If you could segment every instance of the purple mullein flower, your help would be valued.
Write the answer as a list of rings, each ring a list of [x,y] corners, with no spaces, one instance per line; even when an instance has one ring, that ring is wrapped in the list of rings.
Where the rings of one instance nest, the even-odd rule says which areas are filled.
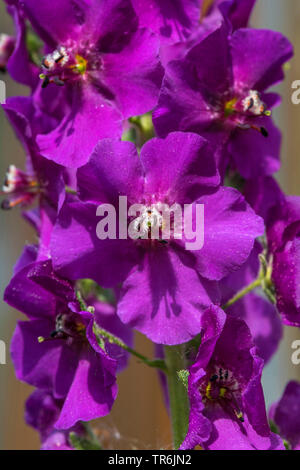
[[[117,395],[116,375],[117,367],[125,367],[124,352],[119,348],[109,351],[113,358],[99,345],[93,331],[94,321],[101,325],[101,319],[103,315],[107,327],[109,322],[108,314],[112,319],[112,314],[97,303],[95,313],[81,310],[76,298],[73,283],[59,277],[53,272],[51,260],[29,264],[18,270],[6,289],[4,298],[7,303],[27,315],[30,321],[19,321],[11,344],[11,353],[18,378],[38,388],[53,393],[54,398],[64,400],[61,412],[55,426],[59,429],[68,429],[80,420],[87,421],[108,414]],[[118,319],[113,319],[112,327],[122,338],[124,327],[118,328]],[[131,335],[125,331],[125,340],[131,340]]]
[[[300,271],[299,267],[300,257],[300,197],[294,196],[287,196],[283,193],[275,180],[271,176],[254,181],[249,181],[245,189],[247,199],[253,207],[255,211],[264,218],[266,225],[266,231],[268,246],[269,257],[272,264],[272,280],[274,285],[276,296],[276,305],[282,317],[283,323],[293,326],[300,326]]]
[[[292,450],[300,450],[300,383],[295,381],[289,381],[280,400],[272,405],[269,412],[269,419],[275,424],[278,429],[280,436],[286,440],[291,447]]]
[[[120,137],[122,132],[122,120],[149,111],[156,105],[162,77],[162,69],[159,63],[159,39],[147,29],[138,27],[138,19],[129,0],[93,0],[89,3],[67,0],[57,0],[53,3],[30,0],[25,0],[20,7],[33,26],[45,43],[47,53],[43,60],[43,87],[54,87],[61,94],[60,86],[64,85],[61,106],[68,108],[58,125],[52,128],[50,132],[38,135],[37,141],[41,154],[57,163],[70,167],[78,167],[86,163],[89,155],[100,138],[109,137]]]
[[[65,205],[61,211],[51,241],[51,252],[55,269],[71,279],[90,278],[107,288],[123,282],[117,312],[123,322],[141,331],[157,343],[174,344],[183,343],[199,333],[199,315],[210,305],[220,300],[216,282],[245,262],[251,251],[255,238],[263,232],[263,223],[250,209],[239,192],[231,188],[219,188],[219,179],[211,148],[205,140],[195,134],[171,133],[166,139],[151,139],[143,147],[139,158],[134,144],[106,139],[98,144],[88,164],[77,171],[80,201]],[[185,249],[184,238],[176,238],[176,227],[172,226],[168,240],[151,239],[150,229],[163,230],[164,220],[156,216],[162,204],[189,205],[194,210],[196,204],[203,204],[205,213],[204,230],[204,246],[198,252]],[[138,203],[144,206],[142,213],[134,220],[125,214],[126,230],[128,223],[137,223],[144,234],[139,239],[133,240],[127,234],[105,239],[97,238],[96,229],[99,220],[96,216],[97,208],[100,204],[109,203],[117,210],[120,196],[127,196],[128,206]]]
[[[249,329],[243,320],[238,319],[227,316],[219,307],[214,307],[207,310],[202,317],[202,340],[195,363],[189,368],[188,391],[190,402],[190,416],[188,433],[180,449],[192,449],[197,445],[210,450],[267,450],[284,448],[279,437],[272,433],[269,428],[266,414],[264,398],[261,383],[261,375],[264,361],[256,355]]]
[[[279,169],[280,133],[269,116],[270,110],[278,101],[278,95],[264,91],[283,78],[282,66],[292,55],[292,47],[288,40],[279,33],[265,30],[240,29],[231,34],[226,21],[219,28],[191,49],[184,59],[170,62],[167,66],[158,105],[154,113],[153,121],[158,135],[164,137],[171,131],[179,130],[184,131],[197,132],[220,147],[220,166],[223,172],[229,164],[232,168],[237,169],[244,178],[254,177],[275,172]]]

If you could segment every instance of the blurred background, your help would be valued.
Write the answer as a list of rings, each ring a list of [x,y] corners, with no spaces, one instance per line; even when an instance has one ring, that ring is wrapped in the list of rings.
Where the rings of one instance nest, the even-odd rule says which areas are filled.
[[[163,399],[156,372],[139,363],[132,357],[129,368],[119,376],[119,395],[110,416],[99,420],[97,427],[113,449],[147,449],[171,448],[171,440],[168,417],[164,407]],[[300,161],[298,151],[300,147],[300,105],[293,105],[291,101],[291,85],[294,80],[300,80],[300,3],[293,0],[257,0],[251,23],[252,27],[272,29],[282,32],[291,40],[295,48],[295,56],[286,72],[286,79],[277,89],[282,96],[282,105],[274,111],[274,117],[283,134],[282,165],[278,178],[284,191],[288,194],[300,195]],[[0,365],[0,449],[39,449],[39,440],[37,434],[24,424],[24,402],[31,392],[31,388],[17,381],[9,355],[9,343],[19,314],[0,300],[0,340],[5,341],[7,349],[6,365]],[[0,212],[0,298],[2,299],[4,290],[10,279],[13,266],[20,254],[25,243],[30,243],[35,240],[31,230],[16,211]],[[287,382],[292,379],[300,379],[300,366],[294,366],[291,361],[291,344],[294,339],[300,339],[300,330],[286,327],[284,338],[277,354],[264,371],[263,384],[268,405],[280,397]],[[24,153],[5,117],[4,112],[0,108],[0,178],[3,178],[8,165],[12,163],[21,168],[24,164]],[[0,33],[13,34],[14,30],[11,18],[6,13],[4,3],[0,0]],[[1,76],[0,79],[5,79],[8,97],[28,93],[27,89],[15,84],[8,76]],[[144,352],[145,355],[152,356],[152,345],[143,336],[136,335],[136,349]]]

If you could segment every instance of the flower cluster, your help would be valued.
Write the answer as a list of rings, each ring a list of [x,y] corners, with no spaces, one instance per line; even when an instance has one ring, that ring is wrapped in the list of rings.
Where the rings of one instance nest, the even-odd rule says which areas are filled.
[[[53,0],[49,3],[35,0],[6,0],[7,9],[15,21],[16,37],[0,35],[0,68],[30,89],[29,96],[9,97],[3,108],[27,156],[23,171],[10,164],[3,187],[3,210],[18,206],[37,234],[38,244],[25,246],[4,295],[5,301],[28,317],[17,324],[10,348],[17,378],[37,388],[26,403],[26,422],[39,431],[43,449],[101,448],[86,423],[109,413],[117,396],[117,374],[127,365],[129,354],[135,355],[146,365],[159,368],[163,386],[177,387],[183,397],[183,404],[166,399],[172,417],[175,447],[236,450],[247,449],[270,450],[299,447],[299,384],[289,383],[282,399],[272,407],[268,421],[261,381],[263,368],[276,351],[282,336],[282,324],[300,327],[300,198],[285,196],[273,177],[280,167],[281,133],[272,120],[272,109],[281,99],[268,89],[283,79],[283,66],[294,54],[290,42],[279,32],[252,29],[247,25],[256,0]],[[145,357],[133,348],[133,330],[141,332],[155,343],[158,359]],[[200,249],[189,248],[197,237],[199,208],[204,209],[203,240]],[[189,223],[193,236],[177,234],[183,220]],[[187,426],[175,415],[186,400]],[[137,235],[129,237],[123,231],[124,221]],[[175,215],[177,205],[186,209],[177,221]],[[130,207],[116,213],[125,198]],[[168,223],[161,207],[170,207]],[[153,232],[165,234],[167,225],[169,236],[153,236]]]

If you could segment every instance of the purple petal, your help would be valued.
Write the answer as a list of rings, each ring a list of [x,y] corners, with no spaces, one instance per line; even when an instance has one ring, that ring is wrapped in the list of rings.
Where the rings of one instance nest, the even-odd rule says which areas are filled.
[[[67,40],[70,36],[76,38],[80,32],[84,19],[84,8],[80,7],[78,2],[67,0],[55,0],[52,2],[41,2],[34,0],[25,0],[21,2],[26,14],[34,27],[41,36],[45,42],[51,45],[60,44]]]
[[[56,297],[52,294],[44,289],[43,287],[39,286],[28,277],[29,272],[35,267],[35,263],[28,264],[22,269],[17,272],[10,282],[5,291],[4,295],[4,299],[9,305],[26,314],[30,318],[47,318],[51,319],[55,315],[56,309]]]
[[[37,137],[37,141],[40,152],[46,158],[66,167],[72,168],[76,168],[85,164],[98,141],[104,138],[121,136],[121,116],[117,110],[102,98],[99,92],[93,89],[91,85],[85,85],[82,89],[73,94],[73,104],[72,109],[68,115],[64,118],[58,127],[48,134],[42,134]]]
[[[97,238],[96,231],[96,226],[98,222],[96,215],[97,205],[86,203],[71,203],[64,206],[60,213],[52,235],[51,248],[54,269],[60,273],[60,275],[73,280],[85,278],[90,278],[94,280],[104,287],[112,287],[123,281],[132,267],[137,261],[137,252],[134,244],[131,239],[126,240],[110,239],[101,240]]]
[[[268,137],[265,137],[256,130],[252,129],[236,129],[233,134],[228,146],[228,150],[231,155],[240,174],[247,179],[252,178],[256,178],[262,175],[268,175],[277,172],[280,168],[281,131],[275,126],[270,118],[266,117],[261,117],[252,121],[254,126],[263,127],[268,131]]]
[[[242,89],[255,89],[261,92],[284,78],[282,66],[293,54],[293,49],[291,44],[281,33],[269,30],[240,29],[233,34],[231,41],[231,50],[233,65],[233,71],[235,79],[235,87]]]
[[[283,318],[283,322],[288,325],[295,326],[300,326],[300,255],[300,239],[298,238],[288,243],[283,251],[279,251],[275,253],[274,257],[272,278],[275,286],[277,301],[277,306]]]
[[[104,380],[105,368],[107,364],[103,365],[103,360],[93,349],[89,349],[83,350],[79,359],[78,366],[73,381],[63,405],[60,416],[55,425],[56,429],[67,429],[71,427],[79,421],[87,421],[107,415],[110,411],[117,394],[117,385],[114,383],[112,375],[112,380],[109,386],[104,386]],[[112,374],[114,373],[114,365],[112,365]]]
[[[171,203],[175,202],[185,204],[192,202],[200,197],[203,193],[207,193],[212,188],[216,187],[220,181],[213,155],[212,149],[204,139],[195,134],[183,133],[178,132],[167,135],[169,136],[164,140],[160,139],[153,139],[144,145],[141,152],[141,162],[145,170],[146,174],[145,192],[149,194],[161,195],[168,198]]]
[[[157,103],[163,72],[159,62],[159,42],[157,37],[147,29],[139,29],[132,37],[130,43],[117,53],[107,54],[103,57],[103,71],[101,74],[101,78],[115,97],[116,104],[125,119],[135,115],[139,115],[152,110]]]
[[[77,171],[78,188],[80,197],[83,201],[90,201],[103,203],[108,202],[114,204],[117,210],[119,195],[123,196],[127,196],[130,202],[135,203],[139,202],[143,189],[143,172],[141,163],[135,145],[130,142],[122,142],[111,139],[107,139],[99,142],[95,148],[88,163]]]
[[[179,41],[184,41],[198,25],[200,16],[200,10],[201,0],[131,0],[139,18],[141,26],[150,27],[154,31],[159,34],[163,43],[173,43]]]
[[[191,339],[201,331],[201,313],[213,303],[218,301],[218,292],[215,284],[200,278],[193,267],[193,258],[187,253],[163,247],[153,252],[148,252],[140,265],[134,268],[123,284],[117,312],[123,322],[147,335],[154,342],[164,344],[177,344],[185,342]]]
[[[281,435],[284,438],[290,443],[295,450],[300,448],[300,384],[295,381],[290,381],[287,385],[281,398],[277,403],[272,406],[272,412],[270,413],[270,417],[278,427]]]
[[[247,259],[253,247],[255,238],[263,234],[264,228],[262,219],[258,217],[246,202],[239,192],[231,188],[222,188],[214,194],[201,198],[196,202],[204,204],[204,244],[200,251],[196,252],[198,263],[198,268],[201,275],[210,279],[219,280],[227,274],[238,269]]]
[[[42,343],[38,343],[38,337],[41,336],[47,337],[53,329],[53,322],[50,321],[44,320],[34,320],[23,322],[18,322],[15,332],[12,339],[11,348],[11,355],[14,365],[17,378],[43,390],[53,390],[57,373],[63,345],[62,340],[46,341]]]

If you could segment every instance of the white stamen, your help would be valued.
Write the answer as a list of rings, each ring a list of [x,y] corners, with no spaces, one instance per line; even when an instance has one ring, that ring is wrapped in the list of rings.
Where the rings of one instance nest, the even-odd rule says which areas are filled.
[[[266,109],[265,103],[261,100],[260,94],[258,91],[254,90],[250,90],[248,96],[242,101],[243,109],[244,112],[250,112],[255,115],[259,116],[263,114],[265,114],[264,113]]]

